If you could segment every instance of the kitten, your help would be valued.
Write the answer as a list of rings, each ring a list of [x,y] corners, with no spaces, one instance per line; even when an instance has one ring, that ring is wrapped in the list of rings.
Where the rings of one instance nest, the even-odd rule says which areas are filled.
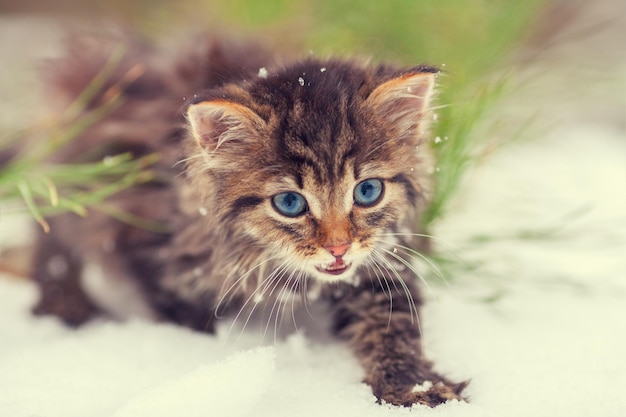
[[[218,316],[229,313],[246,318],[260,303],[268,306],[316,293],[330,304],[334,334],[348,342],[365,369],[365,380],[380,401],[407,406],[417,403],[433,406],[460,397],[466,383],[454,383],[434,372],[422,355],[416,314],[421,300],[410,255],[415,244],[417,217],[427,195],[427,122],[437,69],[425,66],[406,69],[339,59],[321,60],[311,58],[281,66],[253,45],[221,43],[200,38],[181,59],[136,41],[126,42],[127,54],[105,85],[87,104],[86,110],[97,108],[114,92],[122,93],[122,104],[54,156],[60,162],[92,160],[128,150],[137,156],[157,153],[161,160],[154,166],[155,180],[118,193],[107,201],[107,207],[165,227],[158,232],[117,220],[93,208],[85,219],[69,213],[49,219],[51,232],[39,237],[34,262],[34,278],[42,291],[35,313],[56,315],[70,325],[82,324],[99,309],[82,286],[81,272],[86,264],[99,264],[107,279],[134,284],[158,317],[212,333]],[[72,40],[69,54],[48,69],[49,83],[55,96],[71,100],[81,92],[106,63],[116,42],[94,42],[81,38]]]

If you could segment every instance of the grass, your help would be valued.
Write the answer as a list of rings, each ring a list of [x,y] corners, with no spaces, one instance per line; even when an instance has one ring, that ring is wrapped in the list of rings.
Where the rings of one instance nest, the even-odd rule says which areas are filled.
[[[0,135],[0,152],[4,152],[6,160],[0,166],[0,201],[10,204],[10,212],[0,205],[4,214],[28,210],[45,231],[50,231],[46,217],[69,211],[85,217],[90,207],[109,212],[110,214],[129,221],[134,220],[127,214],[111,210],[105,202],[107,198],[134,184],[152,180],[152,175],[148,167],[157,160],[152,156],[136,159],[128,153],[109,156],[98,162],[68,164],[54,162],[54,154],[92,125],[119,106],[122,101],[118,90],[114,87],[108,91],[108,100],[100,106],[92,110],[85,110],[85,105],[104,84],[122,58],[123,51],[119,50],[112,54],[111,58],[83,92],[56,120],[9,135]]]

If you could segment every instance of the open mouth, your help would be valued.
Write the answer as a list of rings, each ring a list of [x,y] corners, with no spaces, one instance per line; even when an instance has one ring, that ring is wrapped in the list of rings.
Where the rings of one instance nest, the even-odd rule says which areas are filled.
[[[316,266],[316,269],[320,272],[332,275],[340,275],[347,271],[351,267],[351,263],[346,263],[340,258],[335,261],[325,266]]]

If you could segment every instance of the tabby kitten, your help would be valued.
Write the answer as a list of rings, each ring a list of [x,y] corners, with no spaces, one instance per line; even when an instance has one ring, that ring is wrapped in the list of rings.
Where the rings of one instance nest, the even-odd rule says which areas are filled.
[[[50,219],[51,232],[40,236],[34,262],[34,277],[42,292],[35,313],[56,315],[72,326],[81,324],[101,308],[96,301],[98,294],[86,289],[80,274],[86,265],[100,265],[107,280],[135,288],[146,301],[151,315],[213,333],[216,318],[228,313],[244,318],[260,304],[270,306],[316,293],[330,304],[334,333],[349,343],[365,370],[365,378],[378,400],[407,407],[417,402],[431,406],[460,397],[465,383],[454,383],[434,372],[422,355],[416,311],[421,302],[410,254],[414,245],[416,218],[427,194],[428,162],[425,135],[437,69],[424,66],[406,69],[347,60],[319,60],[311,58],[280,66],[252,45],[220,43],[199,38],[193,50],[178,58],[136,41],[126,42],[127,54],[115,73],[87,105],[86,112],[103,104],[114,92],[122,95],[122,104],[54,157],[60,161],[83,161],[129,150],[138,156],[155,153],[160,156],[154,181],[120,192],[109,200],[107,206],[155,223],[166,229],[157,231],[122,222],[93,209],[84,219],[70,213]],[[69,54],[47,69],[54,96],[71,100],[81,92],[106,62],[115,42],[93,42],[81,38],[72,40]]]

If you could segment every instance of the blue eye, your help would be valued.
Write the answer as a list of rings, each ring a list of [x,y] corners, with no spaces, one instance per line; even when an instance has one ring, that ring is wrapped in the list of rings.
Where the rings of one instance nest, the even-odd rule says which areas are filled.
[[[354,190],[354,200],[358,205],[363,206],[371,206],[378,203],[383,194],[384,186],[382,181],[378,179],[369,179],[359,183]]]
[[[307,203],[304,197],[298,193],[290,192],[278,194],[272,198],[273,207],[280,213],[288,217],[296,217],[302,215],[307,209]]]

